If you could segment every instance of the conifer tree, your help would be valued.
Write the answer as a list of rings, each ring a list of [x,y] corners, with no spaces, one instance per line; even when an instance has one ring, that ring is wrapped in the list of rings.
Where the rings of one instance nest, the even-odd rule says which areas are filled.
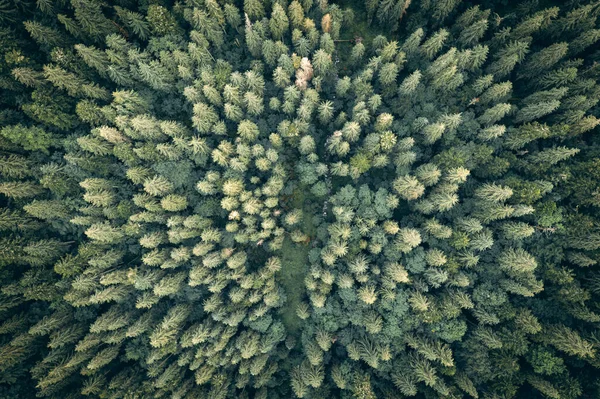
[[[454,397],[597,397],[598,250],[600,246],[597,130],[598,121],[598,6],[591,0],[545,8],[537,2],[490,2],[370,0],[361,5],[322,0],[152,3],[80,1],[25,3],[0,1],[0,86],[4,92],[0,99],[0,397],[176,397],[229,398],[328,397],[392,398],[401,396]]]

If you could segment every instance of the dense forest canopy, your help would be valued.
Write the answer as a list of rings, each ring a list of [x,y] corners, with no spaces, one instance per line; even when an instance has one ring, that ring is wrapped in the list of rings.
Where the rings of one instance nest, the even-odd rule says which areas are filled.
[[[568,399],[600,397],[600,91],[600,1],[490,0],[0,0],[0,399],[153,398],[192,399],[399,399],[403,398]]]

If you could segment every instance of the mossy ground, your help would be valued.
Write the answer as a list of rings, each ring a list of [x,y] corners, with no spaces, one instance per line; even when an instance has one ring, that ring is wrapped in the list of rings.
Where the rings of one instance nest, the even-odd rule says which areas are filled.
[[[374,24],[369,24],[366,8],[363,0],[342,0],[335,2],[343,9],[351,9],[354,13],[354,19],[351,24],[344,26],[341,30],[339,39],[336,43],[337,54],[341,62],[341,68],[340,73],[343,75],[349,71],[349,57],[356,38],[361,38],[364,44],[367,45],[377,36],[386,33]]]
[[[367,43],[369,43],[378,35],[386,33],[374,23],[369,24],[367,17],[367,12],[365,7],[364,0],[341,0],[336,2],[343,9],[351,9],[354,13],[354,19],[350,26],[344,26],[340,33],[340,40],[351,40],[356,37],[360,37]]]
[[[284,288],[287,299],[282,311],[283,322],[288,332],[292,335],[297,335],[301,327],[302,321],[296,314],[296,308],[301,301],[305,293],[304,282],[304,278],[308,268],[308,246],[294,243],[291,239],[286,238],[283,244],[282,251],[282,268],[280,276],[280,282]]]
[[[311,247],[310,243],[295,243],[288,237],[285,238],[281,252],[282,262],[282,269],[279,275],[280,281],[285,291],[287,300],[281,311],[283,322],[289,334],[298,336],[300,332],[302,321],[296,314],[296,309],[299,303],[302,301],[305,294],[304,279],[308,269],[308,253]],[[316,225],[315,227],[311,216],[315,210],[307,209],[312,202],[308,187],[298,187],[289,200],[290,205],[294,208],[303,208],[304,216],[299,228],[312,239],[315,235]]]

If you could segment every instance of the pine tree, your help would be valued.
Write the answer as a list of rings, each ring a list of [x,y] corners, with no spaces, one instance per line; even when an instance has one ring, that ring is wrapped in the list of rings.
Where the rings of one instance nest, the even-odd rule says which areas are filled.
[[[523,108],[516,114],[515,120],[517,123],[522,122],[530,122],[534,120],[538,119],[555,111],[560,105],[560,101],[556,100],[552,100],[554,101],[541,102],[530,105]]]
[[[265,16],[265,11],[261,1],[255,0],[244,0],[244,11],[248,16],[248,17],[256,20],[261,18]]]
[[[501,78],[506,76],[514,69],[516,65],[522,62],[529,51],[529,43],[525,41],[515,41],[509,43],[502,49],[496,53],[494,62],[489,65],[486,72],[492,74],[497,78]]]
[[[275,3],[273,6],[271,17],[269,22],[269,26],[271,31],[272,37],[276,39],[281,39],[284,33],[288,31],[289,27],[289,21],[285,11],[279,3]]]
[[[428,59],[432,59],[439,51],[443,47],[444,43],[449,36],[449,32],[445,29],[441,29],[433,35],[420,46],[420,50],[423,55]]]
[[[499,259],[500,267],[504,270],[512,272],[522,273],[532,271],[537,267],[537,263],[533,257],[521,248],[514,249],[510,248],[505,251]]]
[[[25,28],[34,40],[43,46],[51,48],[61,45],[63,41],[60,32],[50,27],[45,26],[38,22],[34,21],[25,21],[24,24]]]
[[[543,150],[531,155],[527,159],[528,163],[531,169],[538,170],[546,170],[551,166],[555,164],[571,157],[578,153],[579,149],[574,148],[560,147],[555,147]]]
[[[564,57],[568,52],[569,47],[567,43],[563,42],[561,43],[557,43],[547,47],[540,51],[529,56],[527,62],[520,68],[522,71],[519,77],[530,78],[550,69]]]
[[[486,32],[488,28],[489,24],[487,19],[482,19],[473,22],[470,26],[466,27],[461,31],[460,36],[458,40],[464,46],[471,46],[477,43],[482,39]]]
[[[582,338],[577,332],[565,326],[551,326],[548,330],[545,340],[559,350],[563,351],[571,355],[583,358],[595,356],[595,351],[591,343]]]
[[[510,198],[513,194],[513,190],[509,187],[505,187],[494,184],[486,184],[476,190],[475,196],[481,199],[486,201],[497,202],[503,202]]]

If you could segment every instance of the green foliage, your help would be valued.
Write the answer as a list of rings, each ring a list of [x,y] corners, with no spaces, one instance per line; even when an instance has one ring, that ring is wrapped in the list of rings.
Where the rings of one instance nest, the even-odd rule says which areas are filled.
[[[176,20],[168,9],[162,6],[155,4],[151,4],[148,8],[146,18],[148,22],[149,26],[153,33],[160,35],[166,35],[170,33],[174,33],[177,31],[178,27]]]
[[[30,151],[42,151],[48,154],[48,150],[56,141],[54,137],[43,129],[39,127],[31,126],[33,127],[27,127],[20,125],[9,126],[3,127],[0,131],[0,135],[7,139],[15,145],[21,147],[25,150]]]
[[[590,398],[599,396],[598,375],[600,200],[598,50],[600,34],[596,1],[573,1],[546,9],[546,2],[462,2],[458,0],[268,1],[101,2],[90,0],[24,2],[0,0],[0,123],[0,398],[326,398],[467,397],[480,398]]]

